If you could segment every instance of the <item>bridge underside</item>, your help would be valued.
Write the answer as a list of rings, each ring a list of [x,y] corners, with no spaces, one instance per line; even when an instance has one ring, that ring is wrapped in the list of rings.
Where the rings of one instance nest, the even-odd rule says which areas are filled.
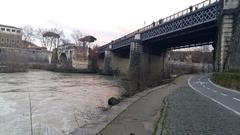
[[[217,23],[214,21],[201,25],[197,25],[199,26],[189,28],[181,31],[166,35],[149,40],[143,42],[142,45],[143,45],[149,49],[150,49],[151,53],[156,54],[157,54],[162,51],[173,48],[187,48],[190,46],[199,46],[204,45],[200,43],[204,43],[212,42],[216,43],[217,42],[217,38],[218,30]]]
[[[210,22],[199,25],[168,34],[136,43],[132,42],[131,45],[125,46],[117,49],[109,50],[108,56],[101,54],[100,58],[102,63],[106,62],[104,61],[105,57],[108,57],[107,65],[111,64],[111,67],[107,66],[109,72],[109,67],[112,71],[117,70],[124,73],[128,72],[131,61],[136,61],[134,53],[140,53],[139,56],[143,63],[142,65],[148,65],[151,66],[147,69],[146,66],[143,68],[149,70],[156,72],[156,70],[163,68],[163,65],[166,65],[166,60],[165,58],[167,54],[168,50],[179,48],[185,48],[197,46],[208,45],[213,45],[213,48],[215,48],[217,40],[218,30],[217,24],[216,20]],[[101,69],[105,68],[103,63]],[[214,49],[214,54],[215,54],[216,49]],[[136,46],[133,45],[140,44]],[[137,64],[132,64],[135,65]]]
[[[216,45],[218,32],[217,21],[213,21],[211,22],[193,27],[176,32],[172,33],[159,37],[141,42],[141,44],[143,47],[143,52],[146,49],[151,52],[151,53],[156,55],[163,51],[170,49],[181,48],[186,48],[193,47],[197,46],[208,45],[207,43],[213,43],[213,45]],[[115,49],[111,51],[120,57],[125,58],[129,58],[130,52],[130,45]],[[104,53],[100,53],[100,58],[104,58]]]

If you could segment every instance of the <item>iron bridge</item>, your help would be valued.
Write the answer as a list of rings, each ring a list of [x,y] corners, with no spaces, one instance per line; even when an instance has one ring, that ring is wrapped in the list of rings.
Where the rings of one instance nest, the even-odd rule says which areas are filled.
[[[206,27],[206,25],[217,25],[217,19],[220,12],[220,1],[218,0],[206,0],[179,12],[169,16],[163,19],[156,21],[149,25],[120,38],[109,43],[99,48],[99,52],[104,54],[105,50],[114,50],[125,47],[130,46],[131,42],[133,41],[136,34],[140,34],[141,39],[139,39],[143,42],[147,42],[153,40],[159,39],[160,38],[164,38],[164,36],[175,33],[179,33],[181,31],[185,31],[194,27]]]

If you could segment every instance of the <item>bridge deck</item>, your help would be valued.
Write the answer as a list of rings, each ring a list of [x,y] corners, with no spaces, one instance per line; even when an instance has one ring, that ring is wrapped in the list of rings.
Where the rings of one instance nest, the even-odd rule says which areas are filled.
[[[134,39],[135,34],[140,33],[142,42],[147,42],[153,40],[159,39],[160,38],[164,38],[164,36],[175,33],[178,33],[184,30],[191,29],[198,26],[201,27],[211,28],[212,25],[216,25],[217,23],[217,18],[219,14],[219,10],[220,4],[219,0],[206,0],[202,2],[190,7],[175,14],[169,16],[163,19],[161,19],[147,26],[140,29],[120,38],[105,45],[101,47],[100,48],[100,53],[102,53],[107,49],[113,50],[128,46],[130,46],[131,43]]]

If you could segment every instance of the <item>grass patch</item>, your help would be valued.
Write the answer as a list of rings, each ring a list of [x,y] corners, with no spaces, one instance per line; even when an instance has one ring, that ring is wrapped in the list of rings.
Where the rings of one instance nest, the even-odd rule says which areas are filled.
[[[239,91],[240,91],[240,72],[231,72],[227,71],[229,72],[223,72],[213,73],[212,78],[211,78],[213,82],[214,82],[220,85],[228,88],[235,89]]]

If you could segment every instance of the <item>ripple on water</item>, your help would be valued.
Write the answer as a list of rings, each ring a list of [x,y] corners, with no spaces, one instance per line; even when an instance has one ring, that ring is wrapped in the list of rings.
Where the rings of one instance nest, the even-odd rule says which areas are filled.
[[[2,116],[6,115],[10,113],[14,113],[15,111],[14,106],[16,103],[11,101],[7,101],[0,97],[0,105],[1,111],[0,112],[0,116]]]
[[[57,73],[45,71],[31,71],[29,72],[22,73],[4,74],[0,74],[0,116],[4,116],[5,120],[1,122],[1,117],[0,120],[0,134],[9,134],[14,135],[25,134],[29,134],[29,108],[28,93],[31,94],[33,110],[33,118],[34,132],[40,131],[41,132],[48,132],[48,134],[55,135],[73,131],[79,126],[83,126],[96,120],[102,119],[106,116],[100,111],[99,107],[107,107],[107,101],[111,96],[119,97],[122,91],[113,78],[96,75],[82,74],[77,74]]]

